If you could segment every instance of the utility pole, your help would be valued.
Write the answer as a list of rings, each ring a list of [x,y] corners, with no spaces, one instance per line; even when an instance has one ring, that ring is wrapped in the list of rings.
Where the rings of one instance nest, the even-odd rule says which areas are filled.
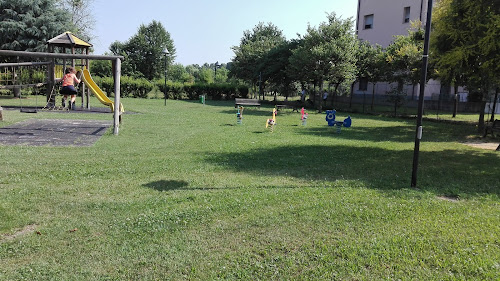
[[[428,61],[429,46],[430,32],[432,13],[433,0],[428,0],[427,15],[426,27],[425,30],[424,45],[421,74],[418,108],[417,122],[416,129],[416,133],[414,151],[411,187],[417,187],[417,176],[419,155],[420,145],[420,141],[422,137],[423,128],[422,125],[423,114],[424,104],[424,97],[426,81]]]

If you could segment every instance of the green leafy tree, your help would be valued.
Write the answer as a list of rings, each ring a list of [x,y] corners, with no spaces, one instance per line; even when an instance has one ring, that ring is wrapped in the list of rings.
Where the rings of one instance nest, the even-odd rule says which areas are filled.
[[[231,73],[236,77],[247,81],[255,86],[259,78],[259,66],[261,63],[261,59],[272,49],[282,43],[286,40],[281,30],[271,23],[265,24],[261,22],[250,31],[245,31],[239,46],[233,46],[232,48],[235,54],[235,57],[232,63]],[[261,86],[261,88],[259,92],[263,91]]]
[[[168,69],[168,73],[167,74],[168,78],[174,81],[185,83],[194,83],[194,76],[188,73],[186,69],[182,64],[176,63],[177,64],[170,65]]]
[[[397,91],[394,92],[402,93],[404,85],[409,84],[415,85],[419,83],[420,72],[423,50],[423,30],[419,27],[415,30],[409,30],[407,35],[399,35],[395,36],[395,40],[386,48],[385,55],[386,66],[385,73],[385,81],[397,83]]]
[[[478,128],[481,133],[484,129],[484,109],[488,95],[498,90],[500,82],[500,39],[500,2],[496,0],[440,0],[438,4],[435,15],[434,29],[431,35],[434,46],[434,53],[433,62],[436,66],[439,75],[442,79],[466,86],[471,98],[482,102],[479,118],[479,124]]]
[[[353,23],[351,19],[344,20],[337,17],[335,13],[331,13],[327,15],[328,21],[320,24],[318,28],[308,27],[306,35],[301,38],[301,42],[298,48],[294,50],[290,59],[291,67],[291,71],[302,76],[302,77],[319,85],[321,92],[325,81],[335,85],[335,96],[339,86],[343,84],[350,85],[355,78],[356,70],[356,54],[357,40],[353,31]],[[319,111],[322,110],[320,102]]]
[[[263,80],[267,81],[272,84],[276,92],[278,92],[287,99],[296,89],[294,82],[294,77],[289,69],[291,65],[289,61],[293,50],[298,47],[299,43],[296,39],[291,41],[285,41],[272,49],[262,58],[259,66],[259,70],[262,74]]]
[[[5,49],[21,51],[47,51],[47,41],[52,38],[64,32],[69,27],[69,19],[62,9],[58,8],[55,0],[0,0],[0,49]]]
[[[214,71],[209,68],[205,67],[204,67],[199,70],[199,82],[204,83],[213,83],[214,79]]]
[[[136,35],[132,36],[126,43],[115,42],[110,47],[111,52],[116,55],[121,55],[125,56],[127,63],[123,69],[123,74],[139,77],[141,76],[147,79],[151,80],[162,77],[164,71],[166,59],[169,66],[175,58],[176,50],[173,41],[168,33],[160,22],[154,21],[147,25],[141,25]],[[166,47],[169,51],[169,55],[165,56],[163,52]]]
[[[380,79],[383,73],[383,69],[385,62],[383,50],[380,45],[373,46],[369,42],[365,41],[359,41],[357,50],[356,54],[357,58],[356,63],[358,82],[363,80],[367,83],[372,83],[372,100],[371,107],[373,111],[375,92],[375,85]]]
[[[196,64],[192,64],[185,67],[187,73],[193,77],[195,82],[200,80],[199,79],[200,66]]]
[[[90,69],[93,75],[101,77],[111,77],[113,76],[112,69],[112,64],[110,61],[106,60],[91,60],[90,63]]]

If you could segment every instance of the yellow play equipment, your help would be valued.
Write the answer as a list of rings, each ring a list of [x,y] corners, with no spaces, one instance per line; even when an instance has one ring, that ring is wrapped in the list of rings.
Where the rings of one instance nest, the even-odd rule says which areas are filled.
[[[267,119],[266,124],[266,128],[270,128],[271,133],[272,132],[274,131],[274,127],[276,124],[276,116],[277,112],[276,108],[274,108],[272,114],[272,119]]]
[[[101,90],[93,80],[88,69],[84,69],[83,72],[83,80],[86,85],[97,98],[103,104],[110,107],[112,112],[114,112],[114,102],[107,97],[105,93]],[[120,102],[120,112],[124,112],[124,109],[122,104]]]

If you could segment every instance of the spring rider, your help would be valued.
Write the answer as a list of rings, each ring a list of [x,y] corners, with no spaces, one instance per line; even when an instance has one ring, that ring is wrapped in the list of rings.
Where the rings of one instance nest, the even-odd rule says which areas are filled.
[[[237,124],[241,125],[242,123],[242,116],[244,107],[240,106],[238,107],[237,116]]]
[[[302,107],[301,112],[301,116],[302,126],[306,126],[307,124],[308,113],[306,113],[304,107]]]
[[[274,108],[272,113],[272,117],[271,119],[267,119],[266,124],[266,128],[269,128],[272,133],[274,131],[274,127],[276,123],[276,118],[277,112],[276,108]]]
[[[352,121],[349,115],[344,121],[336,121],[336,110],[326,110],[326,121],[328,122],[328,126],[336,126],[337,128],[337,133],[341,134],[341,127],[343,126],[347,128],[351,127]]]

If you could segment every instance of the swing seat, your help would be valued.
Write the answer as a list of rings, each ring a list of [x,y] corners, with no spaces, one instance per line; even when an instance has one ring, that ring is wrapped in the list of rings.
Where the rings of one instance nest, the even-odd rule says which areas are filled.
[[[20,112],[23,113],[37,113],[38,111],[37,109],[29,108],[24,108],[20,109]]]

